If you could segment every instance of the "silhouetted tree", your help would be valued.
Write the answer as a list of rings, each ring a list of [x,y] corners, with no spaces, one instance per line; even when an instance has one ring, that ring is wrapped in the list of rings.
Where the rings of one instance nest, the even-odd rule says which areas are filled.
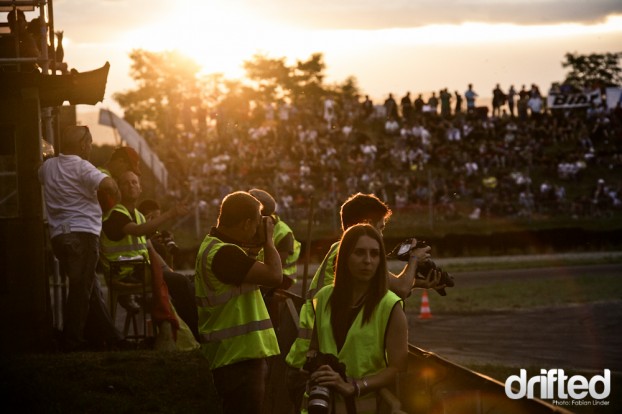
[[[586,86],[591,86],[603,88],[609,86],[613,86],[622,84],[622,69],[619,63],[622,53],[604,53],[602,54],[594,53],[587,55],[583,55],[576,53],[566,53],[565,59],[562,63],[562,67],[571,69],[566,76],[565,82],[577,88],[581,89]]]

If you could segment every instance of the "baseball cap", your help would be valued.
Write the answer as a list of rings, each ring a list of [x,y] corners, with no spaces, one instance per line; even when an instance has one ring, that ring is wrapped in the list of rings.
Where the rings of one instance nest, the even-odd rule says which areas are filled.
[[[266,216],[270,216],[275,212],[276,208],[276,203],[273,197],[269,193],[265,191],[260,189],[254,188],[247,192],[257,199],[262,205],[261,215]]]

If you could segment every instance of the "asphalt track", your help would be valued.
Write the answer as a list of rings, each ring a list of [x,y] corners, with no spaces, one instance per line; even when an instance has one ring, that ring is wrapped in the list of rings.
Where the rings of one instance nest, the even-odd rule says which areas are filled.
[[[419,309],[407,309],[409,322],[409,343],[458,364],[495,364],[522,367],[578,369],[601,371],[606,368],[622,373],[622,297],[618,300],[511,311],[498,311],[474,314],[436,314],[432,308],[433,318],[425,320],[418,319]],[[505,270],[462,272],[456,275],[457,285],[454,289],[470,286],[475,287],[498,282],[547,278],[562,283],[571,283],[574,278],[587,273],[595,276],[614,275],[622,278],[622,264]],[[117,315],[117,327],[123,327],[125,313],[120,306]],[[313,264],[308,270],[312,275],[317,266]],[[291,290],[300,290],[300,281]]]
[[[601,371],[605,368],[620,372],[622,368],[622,298],[616,300],[512,311],[503,311],[473,314],[455,314],[437,315],[433,313],[432,319],[418,319],[418,310],[409,310],[409,337],[410,343],[458,364],[497,364],[522,367],[579,369]],[[622,278],[622,264],[611,265],[581,266],[459,273],[459,286],[480,286],[501,281],[523,280],[547,278],[562,283],[571,283],[578,275],[593,274],[595,278],[604,275],[614,275]]]

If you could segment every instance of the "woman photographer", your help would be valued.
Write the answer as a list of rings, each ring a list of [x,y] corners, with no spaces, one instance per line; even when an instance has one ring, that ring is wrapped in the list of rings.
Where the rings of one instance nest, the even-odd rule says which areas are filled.
[[[334,408],[332,412],[351,412],[355,404],[357,414],[377,412],[375,392],[393,385],[397,374],[407,366],[407,354],[408,326],[401,299],[388,289],[386,255],[381,235],[372,225],[359,224],[351,227],[343,234],[337,258],[334,285],[325,287],[317,293],[314,303],[316,315],[314,331],[309,356],[312,360],[314,354],[335,354],[341,364],[345,364],[346,379],[329,365],[322,365],[310,374],[310,385],[324,386],[332,390]]]

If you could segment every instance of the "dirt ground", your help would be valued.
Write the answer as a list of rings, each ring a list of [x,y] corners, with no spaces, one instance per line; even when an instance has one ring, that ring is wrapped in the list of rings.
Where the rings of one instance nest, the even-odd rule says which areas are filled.
[[[410,343],[458,364],[500,364],[513,366],[547,368],[567,368],[601,371],[605,368],[622,372],[622,298],[616,300],[522,310],[493,312],[478,314],[453,314],[437,315],[432,308],[432,319],[419,319],[419,309],[409,309]],[[490,272],[461,274],[460,284],[483,284],[504,278],[561,277],[565,278],[574,277],[571,268],[552,270],[545,276],[542,269],[496,272],[493,277]],[[596,273],[605,271],[622,276],[622,269],[618,266],[598,267]],[[577,274],[582,270],[577,268]]]

